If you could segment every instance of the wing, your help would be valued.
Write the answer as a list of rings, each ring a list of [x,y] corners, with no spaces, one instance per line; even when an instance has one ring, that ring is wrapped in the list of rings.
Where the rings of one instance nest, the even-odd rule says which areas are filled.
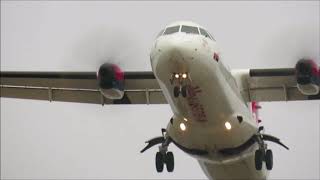
[[[236,81],[241,93],[243,97],[246,102],[259,101],[257,102],[268,101],[283,101],[306,100],[313,100],[320,99],[320,95],[319,93],[311,95],[298,88],[299,84],[297,81],[297,74],[295,68],[283,68],[281,69],[258,69],[238,70],[232,71],[232,75],[233,75]],[[319,84],[311,84],[315,86],[319,91]]]
[[[158,83],[155,78],[153,72],[124,72],[124,95],[122,99],[116,100],[108,99],[101,93],[97,78],[96,72],[0,72],[0,97],[29,99],[53,101],[74,102],[84,103],[103,104],[165,104],[167,103],[163,95]]]

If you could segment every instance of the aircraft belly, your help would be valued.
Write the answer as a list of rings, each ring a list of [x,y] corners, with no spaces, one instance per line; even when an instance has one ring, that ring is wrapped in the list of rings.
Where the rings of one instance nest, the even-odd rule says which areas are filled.
[[[255,180],[260,179],[258,180],[263,180],[267,179],[268,173],[266,169],[265,164],[263,164],[262,170],[258,171],[255,169],[254,154],[255,151],[251,151],[251,153],[244,157],[242,157],[237,160],[227,163],[212,163],[205,161],[198,160],[199,163],[202,169],[206,175],[210,180],[222,180],[231,179],[233,180],[238,179]]]

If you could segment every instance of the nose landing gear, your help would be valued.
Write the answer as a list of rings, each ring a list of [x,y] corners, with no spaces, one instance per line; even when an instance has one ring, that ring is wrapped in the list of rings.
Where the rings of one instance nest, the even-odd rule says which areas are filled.
[[[173,83],[177,82],[175,83],[179,85],[175,85],[173,89],[173,93],[174,97],[178,98],[181,93],[182,97],[187,97],[187,87],[186,82],[189,78],[189,75],[186,73],[173,73],[170,80],[171,84],[175,84]]]

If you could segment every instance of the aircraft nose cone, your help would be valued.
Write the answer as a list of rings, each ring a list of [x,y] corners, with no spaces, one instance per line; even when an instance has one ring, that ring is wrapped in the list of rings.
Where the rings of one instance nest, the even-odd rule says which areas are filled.
[[[163,48],[159,57],[159,65],[164,66],[164,65],[168,66],[172,66],[166,68],[171,68],[175,66],[181,66],[181,65],[186,63],[185,55],[183,47],[180,45],[174,44],[170,44]]]
[[[158,43],[156,49],[157,53],[156,57],[152,63],[152,66],[155,71],[155,73],[159,78],[164,80],[169,79],[173,73],[190,73],[190,67],[194,66],[196,62],[196,57],[199,58],[198,54],[197,43],[188,40],[175,38],[176,39],[167,39]]]
[[[173,40],[175,39],[168,41],[167,41],[163,43],[159,49],[160,49],[160,59],[165,59],[171,63],[184,63],[189,60],[194,59],[194,56],[197,50],[197,49],[193,43],[189,41]]]

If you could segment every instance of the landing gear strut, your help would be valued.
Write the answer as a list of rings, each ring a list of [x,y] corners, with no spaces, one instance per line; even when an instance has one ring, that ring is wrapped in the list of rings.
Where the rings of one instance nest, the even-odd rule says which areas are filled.
[[[179,86],[174,86],[174,94],[173,92],[174,96],[174,97],[178,97],[180,93],[182,96],[183,97],[187,97],[187,87],[185,84],[184,86],[178,87]]]

